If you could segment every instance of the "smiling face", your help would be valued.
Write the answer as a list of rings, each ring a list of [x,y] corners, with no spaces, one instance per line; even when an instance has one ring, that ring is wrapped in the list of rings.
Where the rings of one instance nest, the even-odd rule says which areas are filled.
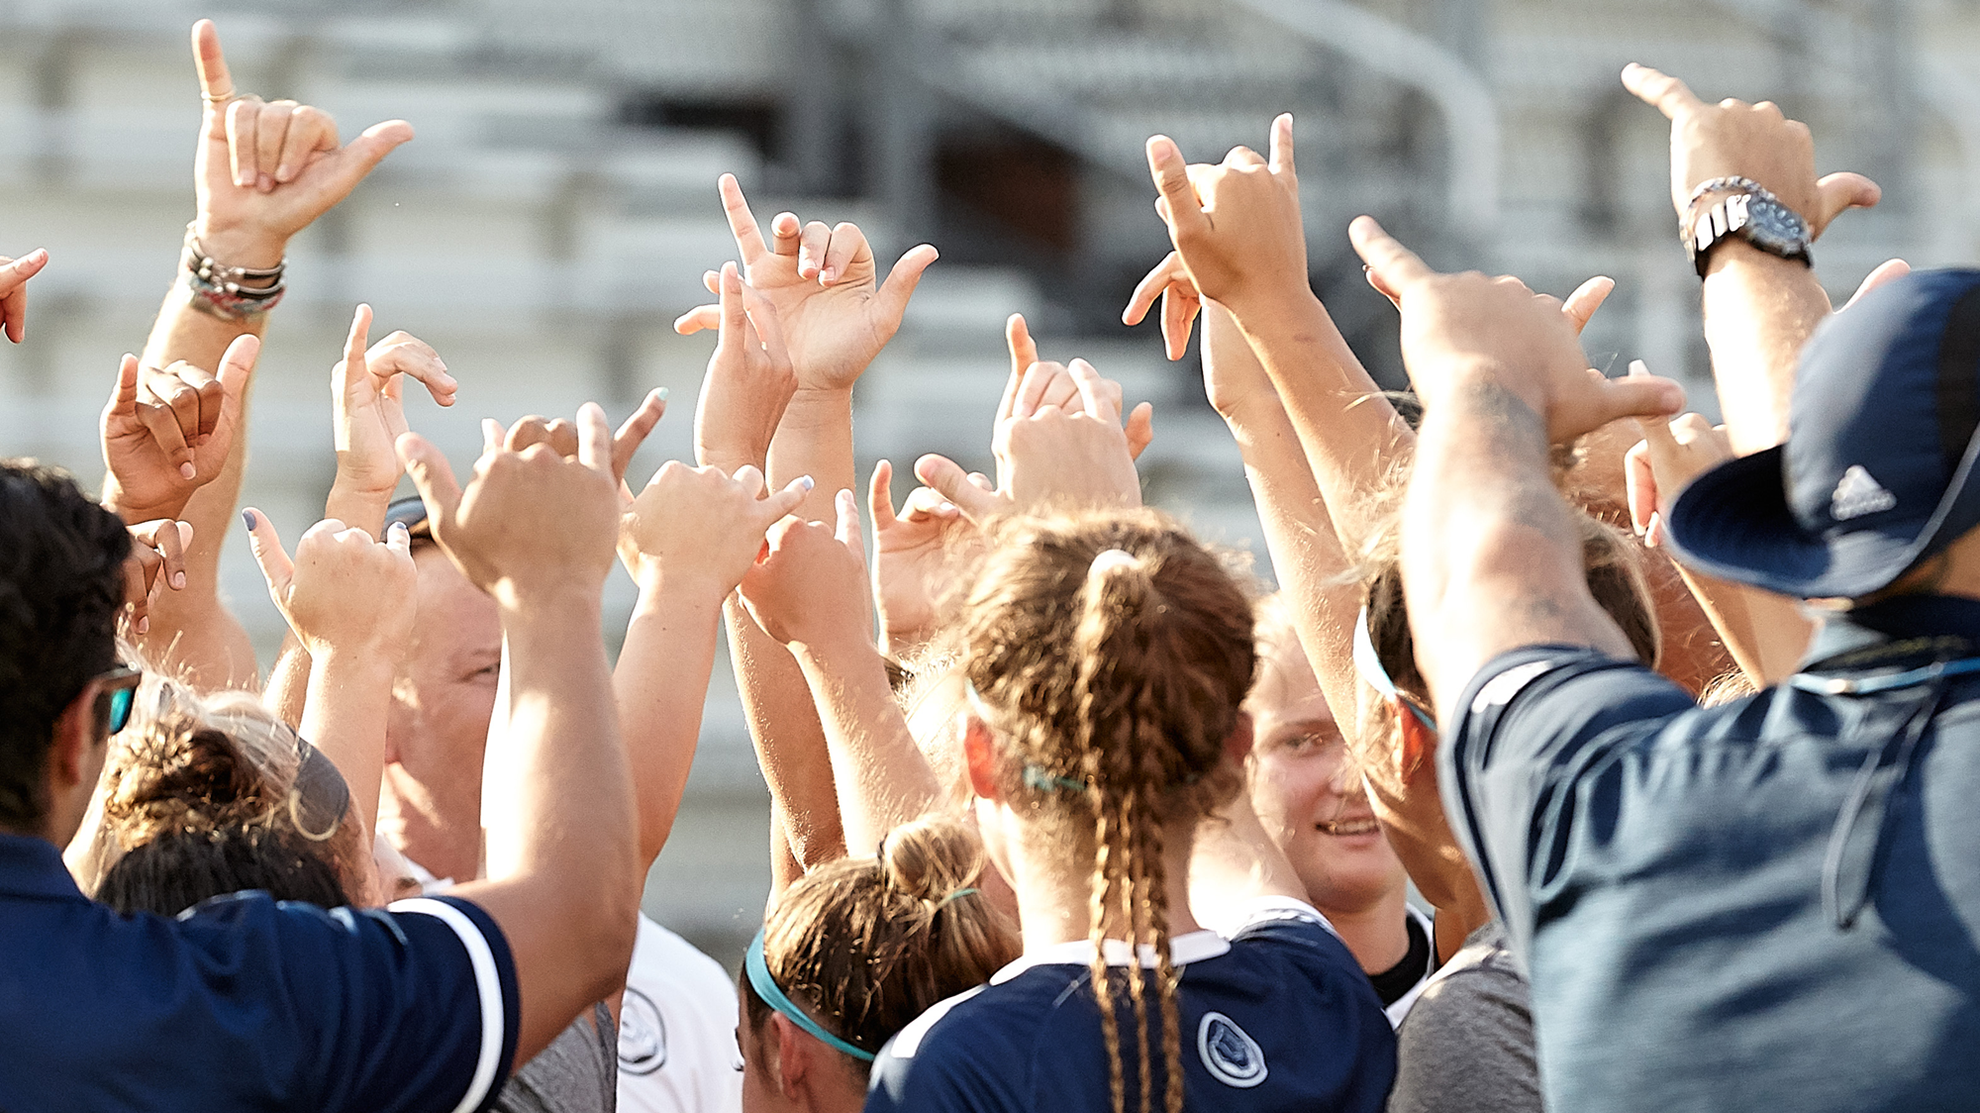
[[[1315,907],[1328,914],[1361,912],[1404,891],[1405,872],[1378,825],[1359,776],[1353,772],[1342,734],[1296,639],[1288,632],[1282,637],[1261,637],[1259,678],[1245,705],[1254,720],[1255,742],[1247,766],[1252,801],[1266,829],[1289,858]]]

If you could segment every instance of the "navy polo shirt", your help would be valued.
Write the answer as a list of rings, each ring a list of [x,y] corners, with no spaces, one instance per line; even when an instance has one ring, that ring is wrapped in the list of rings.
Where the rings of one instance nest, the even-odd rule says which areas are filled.
[[[53,846],[44,840],[0,835],[0,1109],[9,1113],[151,1109],[224,1111],[290,1109],[327,1113],[411,1110],[463,1113],[483,1107],[506,1077],[515,1050],[516,982],[508,947],[494,921],[469,902],[444,898],[403,901],[386,911],[326,910],[251,893],[211,899],[173,920],[149,914],[123,916],[82,896]]]
[[[1297,900],[1262,900],[1229,940],[1207,930],[1174,937],[1170,950],[1180,976],[1179,1003],[1185,1110],[1380,1112],[1395,1074],[1394,1034],[1366,976],[1317,912]],[[1026,956],[997,973],[990,984],[936,1005],[885,1045],[871,1071],[867,1113],[936,1111],[1110,1113],[1112,1104],[1105,1046],[1088,967],[1092,945],[1080,940]],[[1128,1109],[1139,1107],[1137,1049],[1132,1007],[1115,979]],[[1150,973],[1149,1032],[1151,1055],[1159,1056],[1161,1027]],[[1128,965],[1128,945],[1109,940],[1110,965]],[[1152,1065],[1157,1109],[1166,1070],[1159,1058]]]
[[[1529,969],[1542,1080],[1548,1107],[1589,1113],[1707,1109],[1837,1111],[1976,1109],[1980,1101],[1980,675],[1946,675],[1869,694],[1842,694],[1832,682],[1928,674],[1934,664],[1980,655],[1980,602],[1926,596],[1898,600],[1829,620],[1797,681],[1709,710],[1651,670],[1579,647],[1525,647],[1491,661],[1465,691],[1438,758],[1447,813]]]

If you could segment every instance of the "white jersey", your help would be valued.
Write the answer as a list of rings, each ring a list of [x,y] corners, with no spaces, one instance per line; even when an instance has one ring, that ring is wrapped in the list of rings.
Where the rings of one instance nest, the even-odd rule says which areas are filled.
[[[619,1040],[618,1106],[624,1113],[737,1113],[741,1107],[742,1064],[735,1039],[738,1011],[737,986],[718,963],[642,913],[620,1017]]]

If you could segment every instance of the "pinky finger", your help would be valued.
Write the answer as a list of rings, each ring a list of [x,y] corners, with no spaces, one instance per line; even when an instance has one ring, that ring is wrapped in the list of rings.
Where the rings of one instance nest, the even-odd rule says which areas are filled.
[[[720,307],[716,305],[703,305],[692,309],[675,320],[673,327],[676,333],[682,335],[691,335],[697,332],[707,330],[719,330],[721,315]]]

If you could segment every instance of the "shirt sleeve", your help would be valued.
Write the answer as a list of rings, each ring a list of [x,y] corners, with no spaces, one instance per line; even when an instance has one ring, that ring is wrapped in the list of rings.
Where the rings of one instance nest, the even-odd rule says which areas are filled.
[[[1441,789],[1451,829],[1482,877],[1487,896],[1521,952],[1532,938],[1538,903],[1569,865],[1573,840],[1615,829],[1622,794],[1597,782],[1616,773],[1615,758],[1652,736],[1674,716],[1697,709],[1685,690],[1646,667],[1583,647],[1545,645],[1520,648],[1493,659],[1474,677],[1458,703],[1459,715],[1445,730],[1438,757]]]
[[[506,941],[490,916],[469,902],[451,898],[423,898],[399,902],[387,910],[323,909],[303,904],[277,904],[258,893],[250,899],[223,899],[203,904],[184,916],[187,941],[202,952],[207,990],[254,1020],[251,1041],[279,1084],[284,1106],[334,1113],[470,1112],[486,1108],[505,1080],[515,1052],[518,1002],[514,965]]]

